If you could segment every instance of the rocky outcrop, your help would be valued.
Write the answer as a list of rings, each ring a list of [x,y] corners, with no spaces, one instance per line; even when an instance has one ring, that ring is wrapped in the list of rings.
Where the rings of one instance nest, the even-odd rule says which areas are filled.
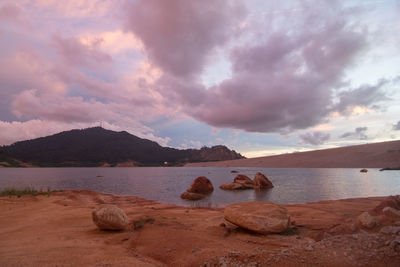
[[[286,209],[276,204],[265,202],[245,202],[243,203],[233,204],[226,207],[224,211],[224,217],[227,221],[240,227],[254,232],[263,234],[274,233],[280,233],[285,231],[288,227],[290,223],[290,217]]]
[[[105,205],[92,212],[92,220],[100,230],[124,230],[128,228],[129,222],[128,218],[124,211],[118,207],[114,205]]]
[[[367,212],[363,212],[362,214],[357,217],[358,222],[363,226],[367,228],[373,228],[376,224],[376,220]]]
[[[204,176],[200,176],[195,179],[186,191],[186,192],[182,193],[181,196],[182,199],[195,200],[201,199],[212,193],[214,189],[212,184],[210,180]]]
[[[213,161],[230,160],[241,159],[246,158],[241,155],[241,154],[236,152],[235,150],[231,150],[225,146],[221,145],[216,145],[218,146],[208,147],[203,147],[199,150],[192,150],[191,149],[192,153],[191,157],[192,161]]]
[[[266,189],[274,187],[272,183],[268,179],[266,176],[259,172],[257,172],[254,178],[254,180],[251,180],[248,176],[240,174],[239,174],[234,178],[234,182],[226,183],[221,185],[220,188],[224,190],[237,190],[252,189],[256,188],[261,189]]]
[[[271,181],[263,174],[259,172],[257,172],[255,176],[253,181],[255,188],[266,189],[272,188],[274,187]]]

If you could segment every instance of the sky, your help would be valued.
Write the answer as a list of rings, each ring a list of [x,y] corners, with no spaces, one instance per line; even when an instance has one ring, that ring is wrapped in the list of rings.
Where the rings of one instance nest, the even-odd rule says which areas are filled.
[[[179,148],[197,148],[222,144],[248,157],[253,157],[400,139],[400,0],[303,0],[299,1],[255,0],[81,0],[0,0],[0,145],[8,145],[14,142],[53,134],[66,130],[98,126],[115,131],[127,131],[140,137],[153,140],[164,146]]]

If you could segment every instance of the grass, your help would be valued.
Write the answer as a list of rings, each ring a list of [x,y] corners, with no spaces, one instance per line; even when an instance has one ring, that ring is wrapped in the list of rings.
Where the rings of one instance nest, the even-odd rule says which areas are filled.
[[[51,190],[50,187],[47,187],[47,190],[44,191],[43,189],[37,190],[31,187],[27,187],[23,189],[10,188],[2,189],[4,190],[0,191],[0,196],[15,196],[20,197],[24,195],[30,195],[34,196],[41,195],[45,195],[50,196],[50,194],[54,192],[59,192],[63,190]]]

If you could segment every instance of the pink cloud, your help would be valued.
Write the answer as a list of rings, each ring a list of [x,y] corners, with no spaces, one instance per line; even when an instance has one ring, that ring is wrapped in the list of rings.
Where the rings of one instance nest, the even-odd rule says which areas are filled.
[[[235,1],[227,1],[223,0],[215,1],[209,0],[197,1],[175,0],[171,1],[159,0],[139,0],[126,5],[126,29],[133,32],[143,43],[148,56],[154,63],[170,74],[180,76],[185,76],[197,74],[202,71],[210,53],[216,47],[225,43],[231,36],[232,31],[242,16],[244,9]]]
[[[29,29],[31,26],[28,20],[24,11],[17,3],[13,2],[7,2],[0,6],[0,21],[8,22],[15,25],[20,27]]]
[[[200,83],[198,77],[207,66],[207,58],[216,47],[226,44],[230,36],[234,35],[243,15],[240,8],[219,6],[204,2],[194,3],[187,1],[181,3],[162,1],[138,1],[128,7],[127,28],[142,40],[150,60],[165,73],[156,84],[156,88],[165,98],[164,102],[176,106],[194,118],[216,127],[234,128],[254,132],[279,132],[285,130],[304,129],[326,121],[329,115],[334,109],[335,93],[338,88],[345,88],[344,76],[348,68],[352,67],[368,46],[366,27],[352,22],[351,17],[361,11],[354,8],[348,10],[336,1],[324,2],[314,1],[303,3],[300,8],[302,12],[296,12],[290,17],[269,18],[269,24],[256,22],[264,28],[253,28],[248,24],[242,31],[255,31],[242,33],[249,38],[243,45],[243,40],[231,50],[232,76],[216,86],[209,88]],[[343,104],[347,106],[362,103],[361,99]],[[364,105],[370,105],[368,100]]]
[[[105,64],[113,62],[111,56],[99,50],[99,47],[102,40],[100,39],[95,40],[91,43],[86,45],[81,43],[78,38],[71,37],[65,38],[59,35],[55,34],[52,38],[53,43],[54,47],[58,50],[59,54],[66,63],[73,66],[90,66],[94,68],[99,64]]]

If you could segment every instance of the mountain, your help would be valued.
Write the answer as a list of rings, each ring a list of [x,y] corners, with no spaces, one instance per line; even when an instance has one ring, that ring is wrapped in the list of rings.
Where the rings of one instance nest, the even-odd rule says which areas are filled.
[[[191,163],[185,165],[187,166],[215,166],[238,167],[277,167],[282,168],[286,167],[299,168],[400,168],[400,140],[392,141],[351,146],[327,149],[293,153],[270,156],[254,158],[204,163]]]
[[[7,153],[4,150],[0,149],[0,167],[20,167],[21,165],[19,161],[13,158]]]
[[[17,142],[9,146],[5,146],[2,148],[5,153],[21,161],[30,163],[39,166],[150,166],[173,165],[181,165],[187,162],[196,162],[214,160],[227,160],[244,158],[240,154],[230,150],[224,146],[217,146],[209,148],[205,147],[199,150],[195,149],[180,150],[175,148],[163,147],[157,143],[149,140],[140,138],[124,131],[118,132],[104,129],[100,127],[95,127],[81,130],[72,130],[63,132],[50,136],[24,141]]]

